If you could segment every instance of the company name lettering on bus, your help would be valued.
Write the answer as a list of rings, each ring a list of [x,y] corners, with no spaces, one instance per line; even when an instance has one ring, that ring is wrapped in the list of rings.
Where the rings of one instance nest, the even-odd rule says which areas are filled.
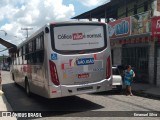
[[[81,78],[89,78],[89,73],[84,73],[82,74],[78,74],[78,78],[80,79]]]
[[[88,33],[87,38],[101,38],[102,37],[101,33],[97,34],[89,34]]]
[[[63,35],[58,35],[58,39],[72,39],[72,35],[62,34]]]
[[[73,33],[72,36],[73,36],[73,40],[79,40],[84,38],[86,36],[84,35],[83,37],[83,33]]]
[[[76,63],[79,67],[79,65],[85,65],[94,64],[94,58],[81,58],[77,60],[76,59]]]
[[[101,38],[102,36],[102,34],[101,33],[95,34],[90,34],[76,33],[71,34],[73,35],[61,34],[63,35],[58,35],[58,39],[67,39],[80,40],[86,38]]]

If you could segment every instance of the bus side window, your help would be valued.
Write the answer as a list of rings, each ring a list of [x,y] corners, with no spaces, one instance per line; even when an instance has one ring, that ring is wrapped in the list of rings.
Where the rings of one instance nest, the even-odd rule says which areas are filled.
[[[39,35],[36,39],[36,50],[39,50],[40,48],[40,39]]]
[[[35,52],[32,54],[33,58],[33,63],[37,63],[37,57]]]
[[[44,35],[41,35],[40,38],[40,49],[44,49]]]
[[[14,65],[16,65],[16,53],[14,53]]]
[[[41,63],[39,64],[43,63],[44,59],[44,51],[43,50],[36,52],[37,62],[37,63]]]
[[[27,62],[26,55],[23,55],[23,64],[27,64]]]
[[[22,52],[23,56],[26,52],[25,53],[26,49],[24,45],[23,47],[23,54]]]
[[[33,52],[33,42],[31,42],[33,41],[29,42],[28,47],[29,54],[31,52]]]
[[[28,54],[29,52],[28,44],[26,44],[25,47],[25,54]]]

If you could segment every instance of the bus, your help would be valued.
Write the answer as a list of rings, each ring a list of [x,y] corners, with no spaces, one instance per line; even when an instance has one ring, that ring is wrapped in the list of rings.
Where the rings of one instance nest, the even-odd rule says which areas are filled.
[[[111,51],[109,38],[108,33],[108,28],[106,23],[94,22],[59,22],[55,23],[51,23],[47,24],[41,28],[27,39],[17,46],[17,51],[14,55],[12,59],[13,61],[10,70],[13,81],[24,88],[28,96],[32,93],[37,94],[43,97],[48,98],[55,98],[76,95],[84,93],[91,93],[104,91],[111,90],[112,79],[111,62]]]

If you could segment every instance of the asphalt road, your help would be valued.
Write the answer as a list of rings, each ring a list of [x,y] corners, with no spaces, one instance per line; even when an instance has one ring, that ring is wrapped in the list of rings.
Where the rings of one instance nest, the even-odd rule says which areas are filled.
[[[42,97],[35,95],[31,97],[32,98],[28,97],[27,96],[22,88],[14,83],[10,78],[9,72],[5,71],[2,71],[3,86],[3,90],[7,99],[11,106],[14,112],[15,111],[19,111],[23,112],[28,111],[35,112],[44,111],[42,115],[44,117],[42,118],[35,118],[39,120],[62,119],[67,119],[90,119],[94,120],[101,119],[118,119],[122,120],[127,119],[134,119],[135,117],[132,118],[127,116],[132,116],[135,112],[139,114],[140,112],[151,113],[154,111],[160,111],[160,101],[152,99],[135,96],[126,96],[122,94],[120,94],[115,91],[111,91],[98,93],[90,94],[85,94],[69,97],[60,98],[52,99],[46,99]],[[152,119],[154,120],[159,119],[156,117],[136,117],[136,119],[144,120],[148,119],[148,120]],[[126,112],[121,112],[124,111]]]

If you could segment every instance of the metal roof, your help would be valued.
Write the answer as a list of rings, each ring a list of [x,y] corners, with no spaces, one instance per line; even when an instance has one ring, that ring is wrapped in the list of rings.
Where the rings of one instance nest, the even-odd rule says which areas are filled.
[[[0,39],[0,44],[1,44],[6,47],[7,47],[7,48],[9,51],[9,53],[14,52],[18,51],[17,50],[17,46],[9,42],[8,42],[5,40],[1,38]]]
[[[119,6],[123,5],[127,2],[133,2],[136,0],[111,0],[111,1],[100,6],[96,8],[81,14],[70,19],[82,19],[97,18],[95,19],[104,18],[117,18],[117,10]]]

